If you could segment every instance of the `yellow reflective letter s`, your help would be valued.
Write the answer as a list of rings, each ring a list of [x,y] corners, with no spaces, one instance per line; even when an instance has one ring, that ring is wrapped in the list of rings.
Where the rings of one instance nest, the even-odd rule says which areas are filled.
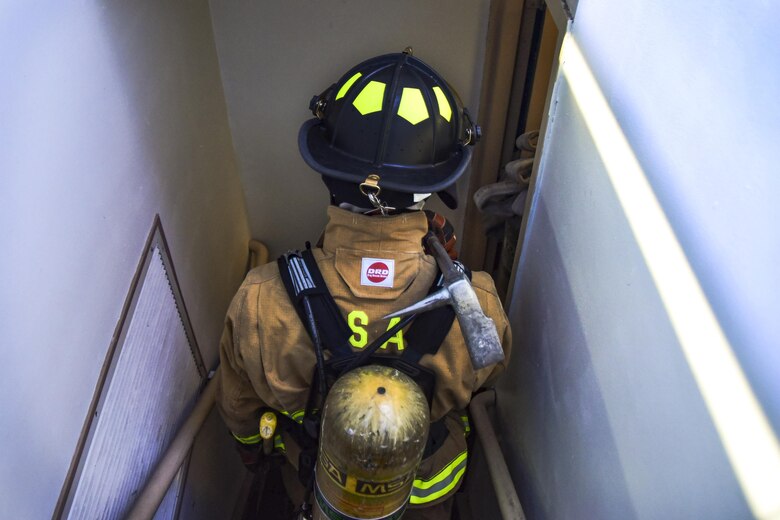
[[[348,313],[348,324],[353,333],[349,340],[351,345],[356,348],[361,348],[365,347],[368,341],[368,334],[366,330],[362,325],[368,325],[368,315],[363,311],[355,310]]]

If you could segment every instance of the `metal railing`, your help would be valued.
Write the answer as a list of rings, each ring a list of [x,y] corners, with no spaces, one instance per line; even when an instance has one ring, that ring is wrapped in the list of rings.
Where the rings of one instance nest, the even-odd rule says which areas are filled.
[[[147,520],[152,519],[193,444],[194,440],[215,402],[216,391],[221,373],[217,370],[197,402],[191,414],[184,423],[138,497],[127,517],[130,520]],[[488,416],[486,406],[495,404],[495,391],[489,390],[479,394],[472,399],[469,407],[479,442],[481,443],[503,520],[525,520],[525,516],[493,428]]]
[[[210,379],[190,415],[179,430],[133,505],[127,517],[130,520],[147,520],[153,518],[172,482],[183,463],[193,444],[194,440],[207,417],[215,402],[216,392],[220,377],[220,373],[218,369],[214,376]]]
[[[220,373],[218,368],[198,399],[192,412],[180,429],[168,448],[133,505],[126,519],[135,520],[144,520],[153,518],[172,482],[183,463],[193,444],[194,440],[212,408],[215,402],[217,387],[219,383]],[[250,269],[267,263],[269,256],[269,250],[265,244],[257,240],[251,239],[248,244]]]
[[[525,516],[503,455],[500,449],[498,441],[486,410],[486,406],[495,404],[495,391],[491,389],[480,393],[471,400],[469,408],[478,438],[484,452],[488,469],[503,520],[525,520]]]

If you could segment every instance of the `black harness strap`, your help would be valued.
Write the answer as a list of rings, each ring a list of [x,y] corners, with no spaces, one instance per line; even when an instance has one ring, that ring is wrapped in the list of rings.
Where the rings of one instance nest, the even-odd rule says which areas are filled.
[[[306,249],[302,252],[296,252],[291,254],[298,254],[303,258],[315,287],[297,294],[292,281],[286,256],[282,256],[277,260],[280,276],[290,299],[302,323],[306,325],[308,321],[300,298],[305,295],[309,297],[312,309],[324,347],[335,356],[344,356],[353,354],[348,345],[348,340],[352,336],[352,332],[329,291],[310,249]],[[313,333],[306,327],[310,338]]]
[[[325,349],[329,350],[334,358],[357,356],[350,347],[348,342],[352,332],[329,291],[310,248],[298,253],[303,258],[316,287],[307,290],[299,295],[295,292],[285,256],[278,258],[280,275],[302,323],[307,323],[300,296],[304,294],[309,296]],[[405,333],[407,346],[399,357],[409,363],[417,364],[425,354],[435,354],[449,332],[455,317],[453,309],[448,305],[418,315]],[[428,294],[440,289],[438,276]],[[470,279],[472,273],[463,266],[464,271]]]
[[[349,367],[361,353],[352,351],[349,342],[352,332],[327,287],[311,250],[308,246],[304,251],[281,256],[277,261],[282,281],[302,323],[308,323],[301,296],[308,296],[324,348],[331,352],[331,358],[325,363],[328,387],[337,379],[345,368]],[[456,315],[450,305],[419,314],[413,321],[404,335],[406,346],[400,355],[372,354],[359,364],[374,363],[392,367],[408,375],[419,384],[431,406],[435,388],[435,374],[418,363],[425,354],[435,355],[451,328]],[[297,254],[304,260],[314,287],[297,293],[290,275],[287,257],[291,254]],[[319,420],[314,410],[314,389],[318,387],[317,372],[315,369],[302,430],[309,439],[317,439]],[[425,458],[436,451],[448,434],[443,419],[432,424],[424,453]],[[302,451],[302,459],[311,457],[311,452],[316,453],[316,443]],[[441,276],[437,276],[428,293],[441,289]],[[301,469],[301,481],[311,471],[309,467]],[[369,349],[384,338],[380,337],[365,349]],[[470,279],[472,273],[459,264]],[[313,333],[306,327],[310,337]],[[308,454],[305,458],[304,451]]]

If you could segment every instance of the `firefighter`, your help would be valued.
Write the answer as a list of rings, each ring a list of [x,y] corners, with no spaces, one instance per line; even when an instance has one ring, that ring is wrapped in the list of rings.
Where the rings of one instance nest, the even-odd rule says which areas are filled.
[[[422,313],[408,324],[382,317],[418,301],[435,288],[439,273],[435,260],[424,249],[424,239],[433,232],[456,258],[452,228],[440,215],[421,210],[426,199],[435,194],[451,209],[457,206],[455,182],[465,171],[480,133],[455,92],[439,74],[407,51],[379,56],[360,63],[309,103],[315,117],[305,122],[299,133],[299,148],[305,162],[322,177],[330,193],[327,224],[318,246],[251,270],[230,305],[220,347],[222,373],[217,405],[246,463],[251,468],[263,454],[263,444],[286,457],[283,474],[290,497],[319,505],[319,514],[349,517],[344,500],[379,496],[404,484],[402,506],[369,518],[450,518],[454,494],[462,483],[468,459],[467,441],[470,431],[466,409],[473,393],[493,383],[508,362],[511,339],[508,323],[491,278],[485,272],[471,272],[471,281],[484,313],[494,321],[506,357],[503,362],[474,371],[457,321],[450,306]],[[393,457],[378,458],[389,468],[404,468],[395,480],[387,475],[371,486],[355,487],[359,479],[317,450],[321,439],[328,443],[332,428],[354,432],[356,427],[343,422],[362,414],[327,412],[341,405],[379,402],[393,386],[370,379],[366,400],[346,397],[360,395],[357,390],[329,392],[357,366],[385,367],[378,377],[408,376],[424,397],[427,430],[414,471]],[[275,429],[258,426],[270,412],[279,418]],[[341,506],[332,503],[331,488],[341,490]],[[398,412],[398,417],[419,416],[416,412]],[[398,500],[397,493],[387,493],[388,500]],[[360,353],[369,350],[375,353],[360,359]],[[377,461],[364,466],[377,469]]]

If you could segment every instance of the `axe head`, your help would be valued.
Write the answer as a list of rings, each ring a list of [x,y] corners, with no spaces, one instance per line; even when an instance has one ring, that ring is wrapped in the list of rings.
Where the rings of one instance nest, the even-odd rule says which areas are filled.
[[[463,275],[453,282],[445,282],[445,287],[429,295],[421,301],[394,313],[385,316],[386,319],[425,311],[446,305],[451,305],[455,312],[468,350],[472,365],[475,370],[483,368],[499,362],[505,358],[494,322],[484,314],[474,291],[467,277]]]

